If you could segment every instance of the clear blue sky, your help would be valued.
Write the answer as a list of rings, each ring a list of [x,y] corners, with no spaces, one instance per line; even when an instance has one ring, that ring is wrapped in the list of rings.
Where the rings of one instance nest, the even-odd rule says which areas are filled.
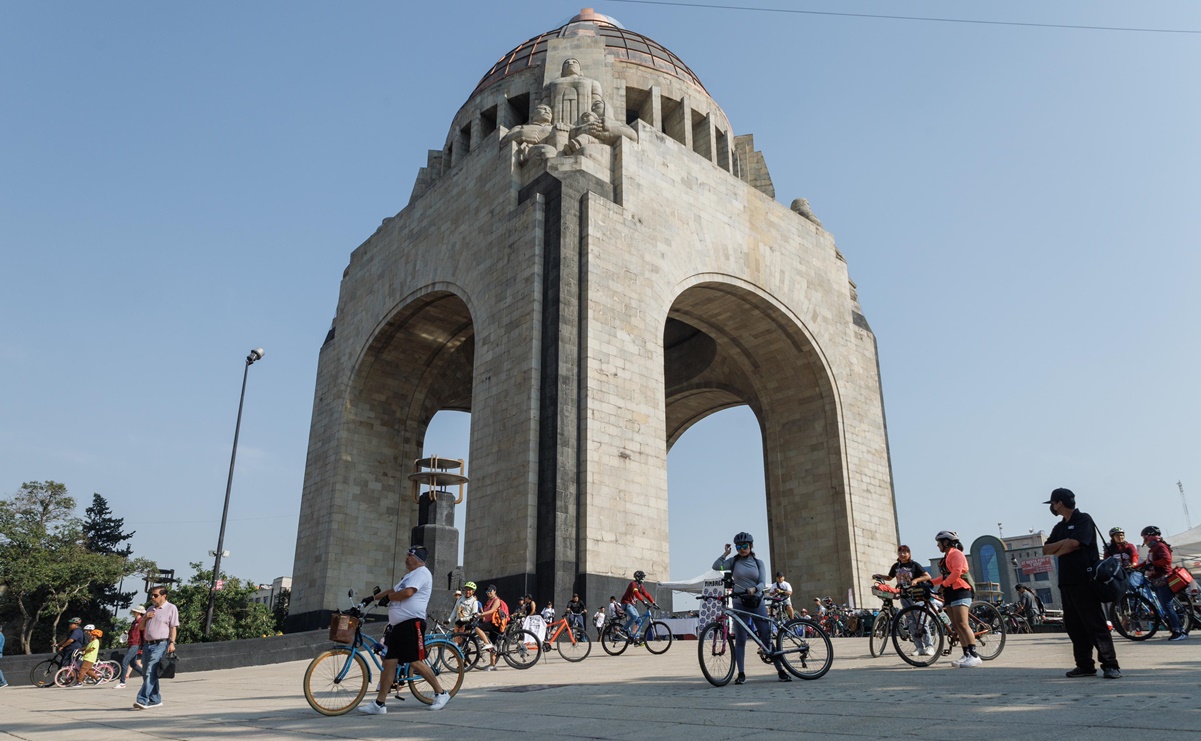
[[[0,5],[0,309],[0,493],[11,494],[26,480],[58,479],[85,504],[99,491],[136,531],[135,552],[181,570],[215,547],[244,355],[261,344],[268,354],[251,372],[226,545],[231,573],[262,582],[291,572],[317,359],[351,250],[404,205],[428,149],[441,147],[452,116],[490,65],[508,49],[578,12],[578,2],[343,3],[5,3]],[[1198,199],[1201,194],[1201,35],[1112,32],[709,10],[601,1],[595,7],[669,47],[694,69],[740,134],[751,133],[766,156],[781,203],[806,196],[845,254],[879,346],[902,539],[925,561],[937,529],[955,528],[965,537],[1051,527],[1044,496],[1054,486],[1071,486],[1101,525],[1185,527],[1176,480],[1189,492],[1194,524],[1201,523],[1197,324],[1201,314]],[[760,471],[725,471],[722,461],[761,459],[757,424],[746,409],[717,414],[688,433],[670,454],[672,578],[703,572],[735,528],[766,534]],[[1192,2],[1020,2],[991,6],[950,2],[755,2],[757,6],[1065,24],[1201,29],[1201,7]],[[465,423],[442,414],[430,446],[443,455],[466,454]],[[735,495],[758,512],[737,528],[720,509]]]

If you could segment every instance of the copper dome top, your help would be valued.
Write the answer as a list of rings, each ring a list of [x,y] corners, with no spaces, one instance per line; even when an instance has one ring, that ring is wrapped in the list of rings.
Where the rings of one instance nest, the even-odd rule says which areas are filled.
[[[687,82],[707,93],[703,85],[689,67],[673,53],[650,38],[624,28],[613,18],[585,9],[562,26],[533,37],[502,56],[482,78],[473,91],[472,96],[501,79],[526,69],[544,64],[548,38],[575,36],[600,36],[605,40],[606,56],[663,71]]]

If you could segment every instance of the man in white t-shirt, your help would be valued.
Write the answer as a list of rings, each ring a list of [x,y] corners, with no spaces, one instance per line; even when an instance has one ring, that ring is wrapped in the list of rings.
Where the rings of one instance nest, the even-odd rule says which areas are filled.
[[[385,641],[387,649],[376,700],[359,706],[359,711],[371,714],[386,714],[385,701],[395,677],[398,663],[408,663],[413,671],[426,680],[435,692],[434,701],[428,708],[435,711],[443,708],[450,699],[449,693],[444,690],[434,673],[425,662],[424,633],[427,609],[433,586],[433,576],[424,564],[428,554],[425,548],[413,545],[406,553],[405,564],[408,572],[394,588],[365,599],[364,605],[375,599],[386,600],[390,627]]]
[[[768,591],[769,595],[775,597],[781,597],[784,599],[778,604],[787,610],[789,619],[793,619],[795,615],[792,605],[791,598],[793,589],[790,584],[786,581],[784,573],[778,571],[775,575],[775,581]]]

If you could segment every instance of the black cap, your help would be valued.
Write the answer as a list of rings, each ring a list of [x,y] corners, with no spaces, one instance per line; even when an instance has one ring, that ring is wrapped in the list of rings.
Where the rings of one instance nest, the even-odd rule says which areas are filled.
[[[1044,504],[1051,504],[1055,502],[1061,502],[1070,508],[1074,509],[1075,499],[1075,494],[1070,489],[1064,488],[1057,488],[1051,492],[1050,499],[1044,502]]]

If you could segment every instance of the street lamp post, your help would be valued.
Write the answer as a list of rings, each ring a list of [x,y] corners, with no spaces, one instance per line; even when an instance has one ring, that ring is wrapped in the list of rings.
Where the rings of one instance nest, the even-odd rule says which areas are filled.
[[[220,571],[220,566],[223,553],[223,544],[233,478],[241,420],[249,367],[264,356],[264,351],[261,347],[251,350],[246,359],[232,450],[231,459],[217,548],[215,554],[215,560],[203,633],[206,639],[209,635],[212,622],[215,598],[216,585]]]

